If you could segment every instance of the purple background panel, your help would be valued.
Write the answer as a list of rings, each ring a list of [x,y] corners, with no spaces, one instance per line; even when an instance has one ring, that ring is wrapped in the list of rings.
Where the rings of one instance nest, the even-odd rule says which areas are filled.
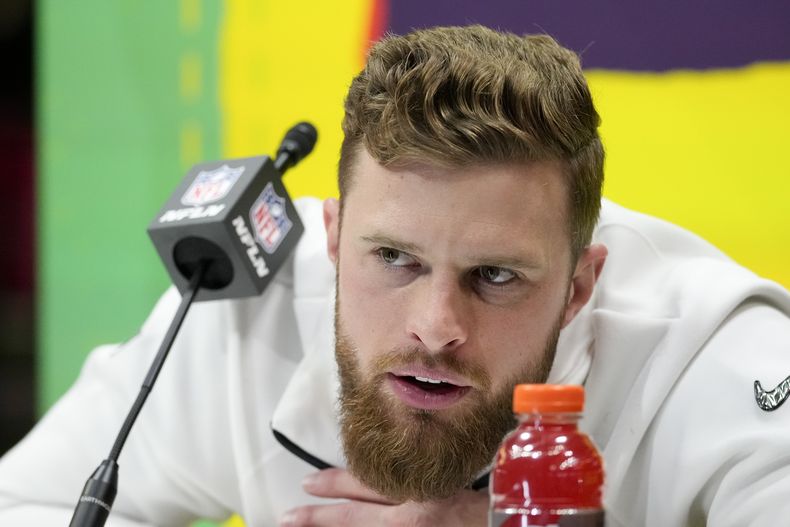
[[[733,1],[655,0],[644,2],[598,0],[393,0],[390,5],[389,30],[400,35],[414,28],[441,25],[462,25],[477,23],[521,34],[547,32],[564,44],[582,55],[583,67],[624,70],[659,71],[684,68],[697,69],[737,67],[760,61],[790,61],[790,0]]]

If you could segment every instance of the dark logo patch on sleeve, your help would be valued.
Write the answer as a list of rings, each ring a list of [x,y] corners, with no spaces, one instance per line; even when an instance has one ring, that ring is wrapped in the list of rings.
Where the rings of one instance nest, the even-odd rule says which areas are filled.
[[[777,409],[787,400],[790,395],[790,375],[775,388],[769,391],[764,390],[759,380],[754,381],[754,386],[755,398],[758,406],[765,411],[773,411]]]

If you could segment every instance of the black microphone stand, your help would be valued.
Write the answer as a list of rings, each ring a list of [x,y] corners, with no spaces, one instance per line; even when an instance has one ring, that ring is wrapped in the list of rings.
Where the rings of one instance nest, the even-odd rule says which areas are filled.
[[[184,293],[177,311],[168,329],[138,394],[122,426],[108,457],[100,465],[87,480],[71,520],[70,527],[100,527],[105,524],[117,493],[118,465],[117,460],[131,429],[157,378],[179,330],[201,284],[205,271],[208,266],[206,262],[201,262],[192,275],[187,289]]]

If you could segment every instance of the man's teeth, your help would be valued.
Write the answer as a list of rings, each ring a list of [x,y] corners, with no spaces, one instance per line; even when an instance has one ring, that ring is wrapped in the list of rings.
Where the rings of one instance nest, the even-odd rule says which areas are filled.
[[[431,378],[415,376],[414,378],[417,380],[421,382],[425,382],[435,384],[441,384],[443,381],[432,379]]]

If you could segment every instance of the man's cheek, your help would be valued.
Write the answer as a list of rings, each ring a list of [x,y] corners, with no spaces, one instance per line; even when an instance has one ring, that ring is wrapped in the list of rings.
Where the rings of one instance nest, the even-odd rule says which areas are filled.
[[[387,342],[405,332],[403,328],[406,315],[403,299],[389,290],[356,284],[349,287],[345,296],[341,298],[341,313],[345,318],[355,329],[354,336],[355,340],[369,342],[389,349],[400,344],[395,342]]]

